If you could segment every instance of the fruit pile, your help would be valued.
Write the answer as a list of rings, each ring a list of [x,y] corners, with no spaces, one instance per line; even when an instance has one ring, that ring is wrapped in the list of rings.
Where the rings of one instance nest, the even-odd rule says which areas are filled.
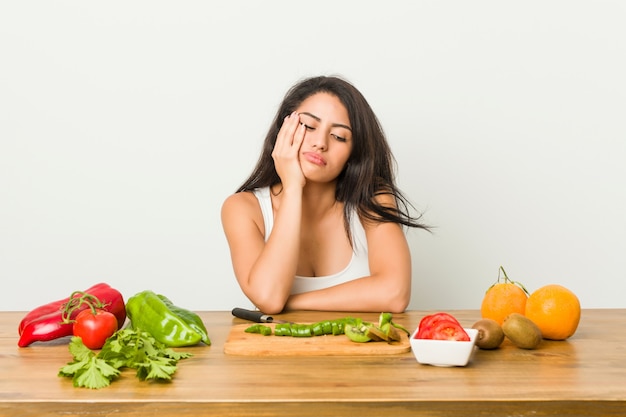
[[[499,276],[497,281],[486,292],[481,305],[481,313],[482,319],[475,323],[472,327],[479,330],[476,345],[484,349],[494,349],[500,346],[506,336],[517,347],[525,349],[536,349],[543,339],[556,340],[564,340],[570,337],[575,333],[579,323],[581,312],[580,302],[575,294],[570,290],[558,284],[545,285],[530,294],[519,282],[511,281],[502,267],[500,267],[503,277]]]
[[[18,346],[24,348],[36,342],[45,342],[71,336],[68,348],[74,360],[60,369],[58,376],[72,378],[73,386],[94,389],[104,388],[119,377],[121,368],[134,368],[138,379],[165,381],[171,380],[180,359],[188,358],[192,354],[174,351],[172,347],[192,346],[202,342],[207,345],[211,343],[202,319],[195,312],[176,306],[166,297],[148,290],[143,291],[124,301],[123,295],[116,289],[105,283],[99,283],[83,291],[74,291],[69,297],[42,305],[27,313],[18,326],[19,339]],[[123,327],[127,318],[131,319],[128,327]]]

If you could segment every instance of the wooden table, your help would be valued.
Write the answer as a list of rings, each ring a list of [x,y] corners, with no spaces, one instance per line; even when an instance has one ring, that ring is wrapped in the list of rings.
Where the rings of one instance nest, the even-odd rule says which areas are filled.
[[[58,369],[71,359],[66,339],[17,348],[17,325],[24,313],[0,312],[0,416],[61,416],[84,415],[107,416],[228,416],[267,416],[271,415],[324,416],[405,416],[412,415],[435,416],[535,416],[556,415],[579,416],[626,416],[626,309],[584,310],[578,332],[566,342],[544,341],[538,350],[520,350],[506,341],[500,349],[493,351],[477,350],[468,367],[444,368],[418,364],[411,353],[387,356],[345,357],[257,357],[224,355],[223,348],[231,326],[244,322],[231,316],[230,312],[201,312],[213,344],[183,349],[194,354],[192,358],[181,361],[174,380],[169,383],[150,383],[138,381],[130,369],[109,387],[99,390],[73,388],[70,379],[57,376]],[[344,313],[295,312],[280,316],[296,322],[307,322],[344,317]],[[420,318],[429,312],[412,311],[394,316],[395,321],[411,329],[416,328]],[[470,326],[480,317],[478,311],[450,311],[466,326]],[[357,314],[365,319],[374,321],[378,315]]]

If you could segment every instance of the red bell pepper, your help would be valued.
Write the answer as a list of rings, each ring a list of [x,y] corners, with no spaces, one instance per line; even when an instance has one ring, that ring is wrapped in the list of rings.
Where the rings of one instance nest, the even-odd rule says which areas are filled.
[[[70,304],[77,301],[82,296],[87,294],[96,298],[104,305],[103,309],[114,314],[118,322],[118,329],[122,327],[126,319],[125,305],[122,294],[117,290],[104,283],[99,283],[82,292],[74,293],[70,297],[40,306],[29,312],[22,320],[19,325],[18,330],[20,336],[18,346],[25,347],[36,341],[48,341],[73,334],[73,321],[80,312],[90,307],[88,303],[78,305],[73,308]]]

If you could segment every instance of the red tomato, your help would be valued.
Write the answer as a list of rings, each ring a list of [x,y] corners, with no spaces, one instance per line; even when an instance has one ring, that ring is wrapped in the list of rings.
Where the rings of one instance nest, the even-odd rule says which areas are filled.
[[[422,339],[428,339],[432,338],[432,331],[438,322],[443,321],[450,321],[457,324],[460,328],[461,326],[457,319],[451,315],[444,312],[434,314],[425,316],[420,322],[418,328],[418,332],[415,338]]]
[[[80,312],[76,317],[73,327],[73,334],[81,338],[84,345],[90,349],[101,349],[107,338],[114,334],[118,329],[118,323],[115,315],[105,310],[97,309],[95,315],[90,308]]]
[[[443,340],[464,341],[468,341],[470,340],[469,336],[465,330],[455,321],[445,320],[441,320],[435,324],[431,331],[431,338],[435,340]]]

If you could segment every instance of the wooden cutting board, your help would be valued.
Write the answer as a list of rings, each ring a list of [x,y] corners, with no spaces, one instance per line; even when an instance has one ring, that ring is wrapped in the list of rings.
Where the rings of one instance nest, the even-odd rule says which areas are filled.
[[[402,340],[394,343],[378,342],[357,343],[350,340],[344,335],[330,335],[307,337],[275,336],[275,335],[266,336],[256,333],[246,333],[245,329],[253,324],[240,324],[232,326],[224,348],[224,353],[232,355],[255,356],[334,356],[357,355],[390,355],[404,353],[410,351],[410,344],[408,336],[402,331]],[[274,324],[266,324],[273,329]]]

